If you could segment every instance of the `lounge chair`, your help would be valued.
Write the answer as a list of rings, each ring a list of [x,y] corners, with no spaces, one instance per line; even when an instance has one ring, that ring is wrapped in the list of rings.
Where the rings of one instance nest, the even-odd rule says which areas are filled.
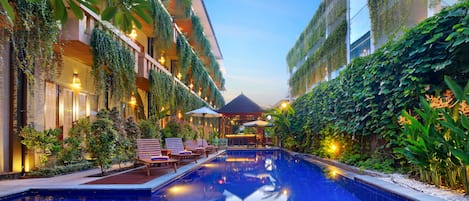
[[[199,154],[205,154],[207,158],[211,150],[209,150],[203,147],[198,146],[198,144],[196,140],[187,140],[185,141],[186,149]]]
[[[214,152],[218,152],[218,148],[217,146],[209,145],[206,140],[207,139],[198,139],[197,142],[199,146],[199,147],[203,147],[211,152],[216,151]]]
[[[153,164],[161,164],[172,165],[175,173],[177,170],[176,164],[178,160],[171,159],[167,156],[163,156],[161,153],[161,148],[158,139],[137,139],[137,153],[138,157],[137,161],[144,164],[146,167],[147,172],[147,176],[150,176],[150,166]]]
[[[184,146],[181,138],[167,138],[165,139],[166,145],[166,149],[171,150],[171,157],[176,159],[179,161],[183,159],[193,159],[197,164],[197,157],[201,156],[199,155],[201,154],[192,153],[191,151],[187,150],[184,149]]]

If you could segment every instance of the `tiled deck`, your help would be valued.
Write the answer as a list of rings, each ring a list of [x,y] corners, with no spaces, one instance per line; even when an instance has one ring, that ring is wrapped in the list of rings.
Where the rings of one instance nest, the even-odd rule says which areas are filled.
[[[217,154],[210,154],[208,158],[207,157],[199,158],[197,163],[186,161],[188,162],[183,162],[179,165],[176,173],[170,168],[166,168],[162,169],[159,167],[152,168],[150,178],[146,178],[146,172],[140,168],[108,176],[104,178],[96,177],[88,177],[91,175],[99,174],[101,170],[97,169],[90,170],[49,178],[18,179],[14,180],[4,180],[0,181],[0,198],[9,195],[23,192],[32,189],[103,189],[120,189],[151,190],[168,181],[190,170],[197,165],[213,158],[217,156]],[[132,175],[137,176],[136,178],[131,177]],[[220,151],[217,153],[221,153],[225,151]],[[122,178],[122,182],[118,180]]]

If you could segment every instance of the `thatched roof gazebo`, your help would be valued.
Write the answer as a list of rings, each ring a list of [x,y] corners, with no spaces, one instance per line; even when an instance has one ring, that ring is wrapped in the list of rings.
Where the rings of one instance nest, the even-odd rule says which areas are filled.
[[[243,123],[256,120],[261,117],[264,111],[260,106],[243,94],[241,94],[235,98],[227,104],[221,108],[217,110],[217,112],[223,114],[221,134],[222,137],[226,134],[231,134],[235,132]]]

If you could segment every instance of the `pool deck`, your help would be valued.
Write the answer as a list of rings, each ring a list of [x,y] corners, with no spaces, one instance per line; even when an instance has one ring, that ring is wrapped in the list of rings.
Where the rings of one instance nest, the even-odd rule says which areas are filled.
[[[91,175],[99,174],[101,170],[95,169],[49,178],[18,179],[12,180],[4,180],[0,181],[0,199],[6,196],[23,192],[33,189],[62,189],[85,190],[91,189],[106,190],[144,190],[151,192],[161,185],[189,171],[198,165],[214,158],[219,154],[226,150],[222,150],[217,153],[211,154],[207,157],[199,158],[197,163],[192,162],[182,166],[178,166],[177,173],[170,172],[143,184],[102,184],[84,185],[86,183],[101,179],[101,177],[88,177]],[[315,158],[308,155],[298,153],[290,152],[291,154],[322,167],[337,169],[339,174],[355,180],[402,196],[412,200],[439,201],[444,200],[410,189],[404,188],[395,184],[374,178],[371,173],[363,172],[358,172],[352,169],[348,169],[339,165],[335,165],[326,161]],[[126,173],[122,171],[120,174]]]

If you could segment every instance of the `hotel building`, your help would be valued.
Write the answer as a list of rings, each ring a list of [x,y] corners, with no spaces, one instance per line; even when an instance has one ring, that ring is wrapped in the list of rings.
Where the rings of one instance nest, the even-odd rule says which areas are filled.
[[[181,118],[183,113],[204,105],[214,108],[220,107],[225,104],[220,91],[224,89],[224,80],[221,70],[223,57],[219,47],[203,0],[155,0],[151,3],[153,23],[142,22],[141,29],[134,27],[130,33],[125,34],[112,23],[102,20],[100,16],[85,6],[79,5],[84,14],[83,18],[78,19],[69,7],[66,24],[57,26],[58,38],[51,46],[40,39],[42,35],[35,37],[35,27],[43,28],[41,22],[34,22],[25,27],[17,22],[22,19],[22,12],[33,12],[23,9],[18,9],[21,1],[12,5],[15,9],[17,19],[13,26],[6,25],[5,15],[0,16],[1,25],[0,56],[0,173],[29,171],[38,164],[37,157],[27,151],[20,141],[19,130],[29,124],[39,131],[54,128],[62,128],[61,138],[65,139],[74,122],[82,118],[93,118],[100,109],[116,107],[125,117],[134,116],[137,121],[165,111],[164,116],[173,116]],[[47,60],[35,57],[36,53],[30,50],[41,50],[52,50],[55,60]]]
[[[311,20],[288,53],[286,58],[290,75],[289,83],[290,91],[290,97],[298,97],[308,92],[320,82],[331,80],[338,76],[339,72],[356,57],[369,55],[388,42],[396,39],[403,34],[403,30],[412,26],[437,13],[443,8],[455,4],[458,0],[440,0],[436,1],[426,0],[322,0]]]

